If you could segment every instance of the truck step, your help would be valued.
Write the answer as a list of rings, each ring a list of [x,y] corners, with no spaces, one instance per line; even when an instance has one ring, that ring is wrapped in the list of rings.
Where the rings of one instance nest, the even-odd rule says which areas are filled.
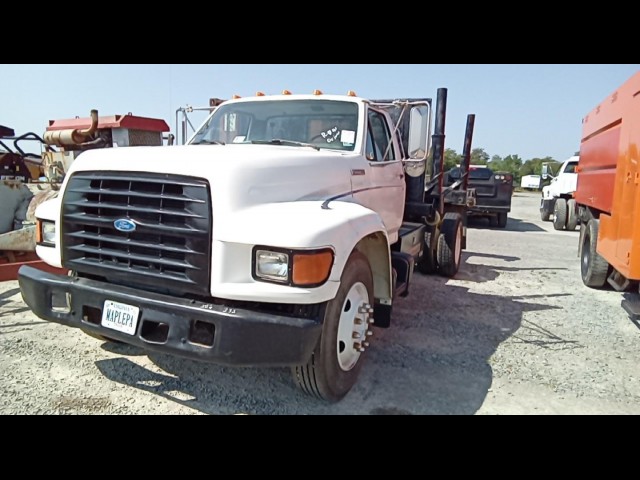
[[[618,292],[623,292],[630,288],[631,282],[621,274],[615,270],[613,271],[607,280],[610,285]]]
[[[406,297],[409,292],[409,282],[414,269],[414,260],[413,256],[407,253],[396,252],[392,252],[392,267],[394,271],[394,297],[400,296],[401,297]]]

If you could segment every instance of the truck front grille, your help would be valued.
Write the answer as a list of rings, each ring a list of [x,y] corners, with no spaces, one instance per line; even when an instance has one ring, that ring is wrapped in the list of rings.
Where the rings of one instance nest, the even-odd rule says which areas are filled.
[[[109,282],[171,293],[209,294],[211,238],[211,215],[209,187],[205,180],[190,177],[160,174],[107,172],[81,172],[71,177],[63,198],[62,223],[62,253],[64,267],[81,273],[105,278]],[[135,225],[135,231],[121,232],[114,225],[119,220],[128,220]]]

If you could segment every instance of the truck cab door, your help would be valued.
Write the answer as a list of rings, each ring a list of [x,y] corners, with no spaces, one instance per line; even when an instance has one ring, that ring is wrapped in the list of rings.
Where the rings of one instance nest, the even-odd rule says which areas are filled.
[[[403,221],[406,185],[404,179],[404,168],[397,139],[392,133],[393,129],[388,114],[370,107],[367,110],[367,125],[365,130],[364,149],[364,155],[360,156],[351,170],[353,195],[356,202],[378,213],[384,224],[391,243],[397,240],[398,233]]]

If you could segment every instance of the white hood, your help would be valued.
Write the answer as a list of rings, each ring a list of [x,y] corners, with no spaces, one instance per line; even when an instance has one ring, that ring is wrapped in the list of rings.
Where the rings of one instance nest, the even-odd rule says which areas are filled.
[[[162,173],[191,176],[208,180],[211,186],[213,216],[240,210],[254,205],[305,200],[324,200],[333,196],[349,193],[351,189],[349,158],[353,154],[300,147],[261,145],[196,145],[198,146],[114,148],[86,151],[74,162],[67,176],[67,180],[77,171],[114,171]]]

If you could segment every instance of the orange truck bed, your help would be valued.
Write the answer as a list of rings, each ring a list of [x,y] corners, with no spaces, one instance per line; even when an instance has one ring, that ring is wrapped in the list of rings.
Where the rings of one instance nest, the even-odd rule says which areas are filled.
[[[640,280],[640,130],[640,71],[607,98],[584,118],[578,172],[577,190],[575,196],[577,203],[590,209],[595,216],[601,219],[597,246],[598,254],[629,280]]]

